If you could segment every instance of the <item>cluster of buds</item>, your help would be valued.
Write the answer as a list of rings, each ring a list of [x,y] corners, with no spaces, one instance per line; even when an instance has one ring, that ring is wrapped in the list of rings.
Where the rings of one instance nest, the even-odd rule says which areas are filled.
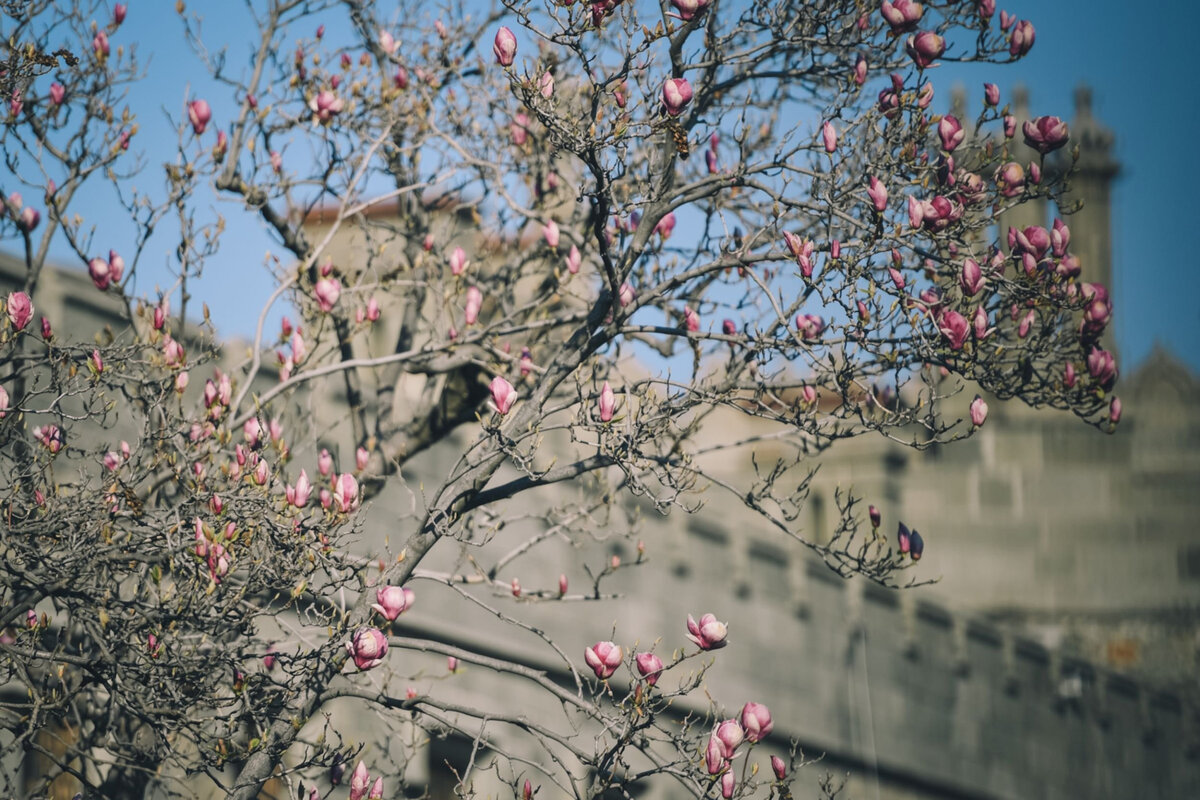
[[[384,789],[382,776],[376,778],[372,784],[369,773],[363,762],[359,761],[351,775],[350,785],[349,800],[382,800]],[[386,652],[386,639],[383,647]]]
[[[122,278],[125,265],[122,257],[115,250],[110,250],[108,259],[97,257],[91,259],[88,264],[88,270],[90,278],[97,289],[104,291],[108,289],[110,285],[119,284]]]
[[[922,557],[924,548],[923,538],[916,529],[911,530],[901,521],[898,526],[897,536],[899,552],[903,555],[907,555],[911,557],[913,561],[918,561]]]

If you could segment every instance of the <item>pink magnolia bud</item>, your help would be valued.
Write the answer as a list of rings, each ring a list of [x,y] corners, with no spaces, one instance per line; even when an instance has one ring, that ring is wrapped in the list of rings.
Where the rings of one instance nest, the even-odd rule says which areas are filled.
[[[473,325],[477,321],[482,302],[482,294],[477,287],[472,286],[467,289],[465,307],[465,321],[467,325]]]
[[[987,417],[988,411],[988,405],[978,393],[970,405],[970,417],[973,425],[976,427],[982,426]]]
[[[283,430],[281,422],[276,418],[272,418],[268,423],[268,434],[272,442],[279,443],[283,436]]]
[[[306,471],[302,469],[299,477],[294,487],[289,486],[286,491],[288,502],[296,508],[304,508],[307,504],[310,498],[312,490]]]
[[[700,318],[697,312],[689,306],[685,306],[684,313],[685,329],[689,332],[695,332],[699,331],[700,325]]]
[[[1069,140],[1069,127],[1061,118],[1054,116],[1041,116],[1023,123],[1022,130],[1025,143],[1032,148],[1043,155],[1060,148]]]
[[[705,153],[706,166],[709,174],[717,174],[719,171],[719,166],[716,152],[712,150],[706,150]]]
[[[389,621],[393,621],[402,613],[411,607],[415,595],[412,591],[397,586],[386,586],[377,589],[377,603],[373,604],[372,608]]]
[[[755,743],[759,742],[771,732],[773,725],[771,714],[766,706],[755,702],[747,702],[741,711],[740,720],[741,726],[745,733],[746,740]]]
[[[952,350],[956,351],[961,349],[970,330],[966,319],[956,311],[946,311],[941,316],[938,323],[939,330],[946,339]]]
[[[567,578],[565,574],[560,574],[558,581],[559,595],[565,595],[567,591],[568,587],[568,583]]]
[[[259,486],[263,486],[268,482],[269,476],[269,468],[267,462],[264,460],[259,460],[254,470],[254,481]]]
[[[200,99],[188,103],[188,117],[196,135],[200,135],[204,133],[212,115],[210,107],[206,100]]]
[[[58,81],[51,84],[49,90],[49,94],[52,102],[56,107],[62,104],[65,98],[65,89]]]
[[[679,117],[693,97],[693,89],[685,78],[672,78],[664,82],[662,93],[663,107],[666,114],[671,117]]]
[[[364,763],[360,760],[352,773],[350,783],[350,800],[364,800],[370,783],[370,779],[368,771]]]
[[[122,24],[125,19],[127,11],[127,5],[120,3],[114,5],[113,19],[116,25]]]
[[[664,665],[660,658],[649,652],[643,652],[636,655],[636,665],[639,673],[645,680],[648,685],[655,686],[664,669]]]
[[[25,233],[32,232],[38,225],[40,221],[40,212],[31,206],[25,206],[21,211],[17,219],[17,226]]]
[[[269,158],[273,171],[277,174],[281,172],[282,166],[282,155],[277,151],[270,151]]]
[[[983,287],[985,282],[981,266],[973,259],[967,258],[964,262],[960,275],[960,284],[965,295],[969,296],[973,296],[979,292]]]
[[[331,473],[333,466],[333,459],[327,449],[322,449],[319,454],[318,459],[318,472],[324,477],[328,477]]]
[[[611,677],[622,663],[623,653],[622,648],[609,641],[601,641],[585,649],[585,661],[589,667],[593,669],[596,677],[603,680]]]
[[[779,756],[771,756],[770,763],[777,780],[781,781],[785,779],[787,774],[785,762]]]
[[[900,522],[898,526],[897,536],[899,553],[903,554],[908,554],[911,549],[911,533],[904,523]]]
[[[577,274],[581,265],[581,253],[573,243],[566,258],[566,266],[570,274]]]
[[[386,636],[377,628],[365,627],[358,630],[354,635],[351,641],[346,644],[346,648],[359,670],[368,670],[380,664],[388,650],[388,644]],[[352,776],[352,788],[355,782]],[[359,773],[356,768],[355,774]]]
[[[1016,118],[1010,114],[1003,117],[1003,126],[1004,136],[1007,138],[1011,138],[1014,136],[1016,128]]]
[[[359,502],[358,489],[359,489],[357,481],[351,473],[342,473],[335,481],[332,499],[337,510],[343,513],[348,513],[358,508]]]
[[[619,303],[622,308],[626,307],[633,303],[636,297],[636,293],[632,285],[627,282],[620,287],[618,297]]]
[[[1000,101],[1000,96],[999,87],[993,83],[985,83],[984,88],[985,102],[988,106],[993,107],[997,106]]]
[[[709,739],[705,749],[705,763],[707,771],[711,775],[715,775],[719,774],[726,769],[726,763],[724,753],[724,749],[720,741],[713,735]]]
[[[102,61],[110,55],[110,45],[106,31],[100,30],[94,36],[92,42],[93,53],[98,60]]]
[[[721,789],[721,795],[724,800],[732,800],[736,787],[736,777],[732,771],[727,771],[721,777],[720,783]]]
[[[506,26],[502,26],[496,33],[493,46],[493,50],[497,63],[505,67],[512,66],[517,50],[517,43],[514,33]]]
[[[292,352],[292,360],[294,364],[298,365],[303,362],[307,354],[307,347],[300,330],[296,329],[292,334],[290,344]]]
[[[1009,198],[1019,196],[1025,189],[1025,171],[1018,162],[1008,162],[997,169],[994,179],[1002,195]]]
[[[801,314],[796,317],[795,324],[802,337],[806,341],[814,341],[819,338],[824,328],[824,321],[820,316],[812,314]]]
[[[512,578],[510,587],[512,596],[518,598],[521,596],[522,591],[520,582],[517,577]]]
[[[942,147],[946,152],[952,152],[961,144],[965,137],[965,131],[959,121],[955,116],[947,114],[940,121],[938,127],[938,134],[941,141]]]
[[[533,370],[534,366],[531,353],[528,347],[523,347],[521,351],[519,362],[519,369],[521,377],[529,375]]]
[[[690,614],[687,620],[687,638],[697,645],[702,650],[710,650],[719,649],[726,646],[728,630],[726,624],[717,620],[714,614],[709,613],[703,615],[698,623]]]
[[[341,291],[341,286],[340,281],[336,278],[319,278],[314,285],[314,295],[322,312],[327,312],[331,311],[338,301]]]
[[[609,422],[613,417],[615,406],[615,396],[609,383],[606,380],[602,388],[598,402],[599,415],[602,422]]]
[[[1116,381],[1118,375],[1115,360],[1111,353],[1102,349],[1096,348],[1087,355],[1087,368],[1092,378],[1106,391],[1112,388]]]
[[[560,240],[560,233],[558,225],[553,219],[543,225],[543,236],[548,246],[552,248],[557,248]]]
[[[93,257],[88,264],[88,269],[89,275],[97,289],[104,291],[108,289],[112,280],[110,264],[101,257]]]
[[[730,336],[736,335],[737,331],[736,323],[731,319],[725,318],[722,323],[722,330],[725,335]]]
[[[533,788],[529,779],[525,779],[522,790],[522,800],[532,800],[533,794]]]
[[[386,30],[380,29],[378,37],[379,47],[388,55],[394,54],[397,44],[392,34]]]
[[[867,58],[860,53],[857,57],[854,69],[854,80],[856,84],[860,86],[864,84],[867,78],[868,64]]]
[[[355,454],[356,470],[361,472],[367,467],[370,455],[368,450],[362,447],[358,447]]]
[[[8,294],[6,308],[7,315],[13,328],[18,331],[24,329],[33,317],[33,305],[28,295],[22,290]]]
[[[458,659],[454,656],[447,656],[447,668],[449,672],[454,673],[457,671],[458,663]]]
[[[1036,320],[1036,314],[1031,308],[1024,316],[1019,324],[1018,331],[1018,337],[1024,339],[1029,335]]]
[[[243,436],[249,447],[254,448],[259,444],[261,437],[261,425],[256,417],[252,417],[243,424]]]
[[[1011,56],[1018,58],[1027,54],[1033,46],[1035,41],[1035,30],[1031,21],[1021,19],[1013,28],[1009,38],[1009,51]]]
[[[895,0],[891,2],[884,0],[881,6],[881,14],[890,27],[893,33],[907,32],[913,30],[923,15],[923,4],[914,0]]]
[[[1115,396],[1110,400],[1109,415],[1109,419],[1111,423],[1115,424],[1119,423],[1122,413],[1122,404],[1120,398]]]
[[[994,14],[996,5],[995,0],[978,0],[977,5],[977,10],[979,15],[985,22],[991,18]]]
[[[919,69],[927,68],[945,52],[945,39],[933,32],[923,31],[907,38],[906,49],[909,56]]]
[[[518,396],[514,386],[501,376],[497,375],[493,379],[490,385],[493,407],[498,414],[505,415],[512,407]]]
[[[538,90],[541,96],[545,99],[550,99],[554,93],[555,83],[553,75],[549,71],[545,71],[538,81]]]
[[[868,187],[868,195],[876,211],[881,213],[886,210],[888,202],[888,191],[885,185],[874,176],[870,176]]]
[[[10,408],[10,398],[6,390],[0,385],[0,419],[3,419]]]
[[[878,528],[881,523],[881,512],[874,505],[870,505],[868,511],[869,518],[873,528]]]
[[[825,151],[829,154],[836,152],[838,144],[838,133],[834,125],[829,121],[825,121],[822,127],[822,137]]]
[[[451,256],[449,264],[453,275],[458,276],[463,274],[468,263],[464,250],[460,247],[456,247]]]
[[[987,313],[982,306],[976,308],[973,318],[973,331],[977,341],[982,341],[988,337],[993,331],[989,326],[989,321]]]
[[[110,250],[108,260],[110,276],[112,283],[118,283],[122,280],[125,264],[124,259],[114,250]]]
[[[41,317],[41,326],[42,338],[47,341],[50,341],[53,337],[53,330],[50,321],[45,317]]]
[[[331,91],[322,90],[309,100],[309,107],[313,114],[313,120],[318,123],[327,124],[344,109],[344,101]]]
[[[913,529],[911,533],[911,541],[910,554],[913,561],[919,561],[923,554],[924,544],[923,539],[917,530]]]
[[[104,369],[104,364],[99,350],[93,348],[89,362],[92,369],[98,374],[102,373]]]

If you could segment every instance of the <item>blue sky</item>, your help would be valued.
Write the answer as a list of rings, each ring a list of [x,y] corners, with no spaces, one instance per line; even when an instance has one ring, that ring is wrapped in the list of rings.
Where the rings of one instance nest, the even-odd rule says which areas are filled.
[[[940,90],[937,105],[943,111],[952,82],[961,81],[977,104],[983,80],[998,82],[1006,99],[1017,82],[1029,86],[1034,113],[1072,117],[1074,88],[1085,82],[1094,87],[1094,114],[1116,134],[1116,156],[1124,168],[1114,190],[1113,227],[1117,342],[1126,372],[1142,360],[1159,340],[1200,371],[1200,278],[1190,234],[1199,210],[1200,160],[1186,153],[1186,141],[1200,129],[1200,109],[1188,89],[1194,32],[1200,28],[1200,7],[1193,4],[1152,3],[1131,12],[1129,5],[1112,0],[1012,0],[999,6],[1035,23],[1038,41],[1028,57],[1014,66],[946,65],[933,77]],[[157,165],[173,159],[176,138],[166,114],[179,115],[187,89],[212,101],[215,123],[227,120],[234,107],[204,76],[203,68],[184,41],[173,3],[132,0],[126,22],[113,44],[137,42],[143,60],[150,58],[148,78],[131,92],[130,104],[140,112],[140,131],[134,146],[143,150],[150,168],[138,184],[158,192]],[[204,282],[192,288],[194,296],[209,303],[221,334],[250,335],[273,282],[263,264],[266,253],[284,254],[239,205],[210,196],[201,200],[230,223],[221,253],[208,265]],[[203,32],[211,45],[229,45],[229,63],[235,67],[247,61],[249,23],[242,3],[222,2],[208,9]],[[122,248],[128,229],[106,193],[94,191],[75,208],[104,231],[97,245]],[[173,249],[169,235],[153,245],[137,290],[143,293],[168,282]],[[280,306],[271,316],[274,321],[287,309]],[[331,33],[339,27],[330,15]]]

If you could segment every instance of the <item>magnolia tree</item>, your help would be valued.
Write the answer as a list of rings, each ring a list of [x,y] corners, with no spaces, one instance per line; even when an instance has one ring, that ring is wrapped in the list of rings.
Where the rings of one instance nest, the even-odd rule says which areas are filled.
[[[381,751],[341,735],[330,704],[354,704],[385,733],[401,723],[430,741],[454,734],[472,743],[471,760],[454,778],[467,797],[484,767],[517,795],[630,797],[651,779],[693,796],[788,796],[798,758],[766,757],[771,697],[723,712],[701,692],[705,666],[728,654],[719,594],[651,649],[599,623],[584,653],[557,647],[540,620],[585,626],[572,601],[605,599],[604,581],[624,564],[606,562],[583,593],[552,575],[524,588],[503,568],[548,546],[607,535],[601,512],[628,496],[654,511],[704,514],[700,490],[839,572],[898,587],[925,545],[916,531],[880,536],[880,511],[844,494],[829,532],[799,524],[810,470],[837,439],[875,433],[919,448],[963,438],[986,423],[987,403],[977,396],[966,419],[943,408],[963,392],[1064,409],[1105,430],[1117,424],[1116,365],[1100,341],[1112,306],[1071,251],[1068,225],[997,230],[997,215],[1031,199],[1058,199],[1071,177],[1069,129],[1057,116],[1015,121],[995,85],[985,83],[977,119],[937,114],[936,67],[946,61],[1014,62],[1034,46],[1034,25],[980,2],[617,0],[383,7],[361,0],[264,0],[250,5],[256,27],[244,55],[208,42],[180,2],[181,25],[214,80],[173,109],[179,144],[165,168],[139,155],[139,113],[125,105],[126,88],[143,74],[121,4],[35,1],[5,6],[3,237],[25,268],[5,300],[0,332],[0,641],[5,753],[5,794],[31,797],[67,783],[90,798],[176,795],[382,798],[413,789],[399,737]],[[188,294],[203,271],[248,269],[210,208],[221,197],[269,231],[279,255],[248,354],[224,352]],[[417,636],[400,616],[421,603],[421,581],[449,586],[501,628],[541,634],[545,653],[483,653],[454,635]],[[49,249],[74,253],[113,316],[104,328],[38,315]],[[455,694],[460,664],[539,694],[537,704]],[[793,445],[783,461],[755,458],[741,475],[713,472],[714,453],[766,441]],[[73,206],[106,191],[128,212],[119,230],[94,228]],[[451,658],[445,679],[426,691],[404,687],[417,652]],[[704,436],[706,418],[747,417],[752,434],[723,446]],[[570,502],[549,501],[536,533],[511,523],[547,503],[555,484],[574,486]],[[370,511],[405,486],[411,511],[385,521]],[[466,552],[470,570],[434,570],[439,551]],[[173,254],[171,282],[145,272],[166,253]],[[280,330],[266,323],[276,306],[291,306]],[[420,460],[436,450],[452,455],[438,470]]]

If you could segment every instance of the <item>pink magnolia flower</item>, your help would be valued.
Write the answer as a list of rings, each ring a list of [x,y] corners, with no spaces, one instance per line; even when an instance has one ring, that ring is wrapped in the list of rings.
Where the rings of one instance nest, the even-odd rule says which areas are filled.
[[[331,311],[338,301],[341,291],[341,286],[340,281],[336,278],[319,278],[314,285],[314,295],[322,312],[327,312]]]
[[[1109,415],[1109,419],[1111,423],[1116,424],[1120,421],[1122,413],[1122,404],[1120,398],[1115,396],[1110,400]]]
[[[613,418],[615,407],[615,396],[609,382],[605,380],[599,397],[598,404],[600,420],[607,423]]]
[[[578,274],[581,264],[581,253],[573,243],[566,258],[566,264],[569,274]]]
[[[661,218],[654,228],[654,233],[659,234],[664,241],[670,238],[676,225],[676,216],[674,212],[670,212]]]
[[[1041,116],[1023,123],[1022,130],[1025,143],[1032,148],[1043,155],[1060,148],[1065,145],[1069,138],[1069,129],[1067,123],[1057,116]]]
[[[517,50],[517,41],[512,31],[506,26],[501,26],[497,32],[494,39],[493,50],[497,63],[505,67],[512,66]]]
[[[1011,198],[1020,195],[1024,190],[1026,181],[1024,168],[1018,162],[1008,162],[997,169],[994,178],[997,187],[1003,196]]]
[[[290,485],[286,486],[285,491],[286,497],[288,504],[298,508],[304,508],[307,504],[310,498],[312,490],[306,471],[302,469],[299,478],[294,486]]]
[[[1003,117],[1003,130],[1005,138],[1011,139],[1015,135],[1016,125],[1016,118],[1010,114]]]
[[[955,311],[944,311],[938,321],[938,329],[948,342],[952,350],[956,351],[961,349],[970,330],[968,323],[962,315]]]
[[[358,508],[359,503],[358,482],[351,473],[342,473],[335,481],[332,499],[338,510],[343,513],[348,513]]]
[[[772,756],[770,762],[774,773],[777,779],[781,781],[785,779],[787,774],[785,762],[779,756]]]
[[[1107,391],[1115,384],[1118,374],[1114,357],[1111,353],[1102,349],[1096,348],[1087,355],[1087,367],[1090,375],[1101,387]]]
[[[643,652],[636,655],[636,666],[641,676],[645,679],[647,684],[651,686],[655,686],[664,669],[664,665],[661,659],[652,653],[648,652]]]
[[[736,335],[737,331],[736,323],[731,319],[727,318],[722,321],[722,330],[725,335],[730,336]]]
[[[773,722],[769,709],[764,705],[753,702],[748,702],[743,707],[740,717],[741,726],[745,733],[745,738],[752,743],[757,743],[767,736],[773,728]]]
[[[107,34],[104,30],[100,30],[93,36],[92,45],[93,52],[97,59],[102,61],[110,55],[110,46]]]
[[[543,236],[548,246],[552,248],[557,248],[560,240],[560,234],[559,227],[555,221],[551,219],[543,225]]]
[[[344,101],[331,91],[323,90],[310,99],[309,106],[313,113],[314,122],[327,124],[339,113],[344,109]]]
[[[380,29],[378,36],[378,40],[380,47],[386,54],[390,55],[394,53],[397,47],[397,44],[392,34],[388,30]]]
[[[200,135],[204,133],[212,115],[211,109],[207,101],[202,99],[192,101],[188,105],[188,117],[191,124],[196,135]]]
[[[6,390],[0,385],[0,419],[3,419],[10,407],[10,398]]]
[[[384,785],[382,776],[377,777],[367,796],[367,800],[382,800],[384,791]]]
[[[458,276],[464,272],[468,263],[464,250],[460,247],[456,247],[451,256],[449,263],[453,275]]]
[[[127,11],[127,7],[126,4],[118,3],[114,5],[113,18],[116,25],[122,24],[125,19]]]
[[[903,522],[899,522],[897,533],[898,549],[901,554],[908,554],[911,549],[911,534],[908,528]]]
[[[24,291],[17,291],[9,294],[7,298],[6,309],[9,320],[15,330],[23,330],[33,317],[33,305],[29,296]]]
[[[307,355],[307,346],[300,330],[296,329],[292,333],[290,342],[293,364],[298,365],[304,361]]]
[[[623,657],[622,648],[610,641],[601,641],[585,649],[585,661],[599,679],[606,679],[612,676],[621,664]]]
[[[1000,96],[999,87],[993,83],[984,83],[984,89],[985,103],[989,106],[994,107],[998,105],[1000,101]]]
[[[965,137],[965,131],[959,121],[955,116],[947,114],[940,121],[938,127],[938,133],[943,149],[948,152],[952,152],[961,144]]]
[[[982,20],[987,21],[994,15],[996,5],[995,0],[978,0],[977,5],[977,11]]]
[[[545,71],[538,81],[538,90],[540,95],[545,99],[550,99],[553,95],[555,84],[553,75],[549,71]]]
[[[888,191],[885,185],[874,176],[870,176],[868,187],[868,195],[871,200],[875,210],[881,213],[886,210],[888,202]]]
[[[687,621],[688,638],[703,650],[710,650],[719,649],[726,646],[728,630],[726,624],[717,620],[714,614],[709,613],[703,615],[698,623],[690,614]]]
[[[513,597],[519,598],[522,594],[522,590],[519,578],[515,577],[511,579],[510,590]]]
[[[88,270],[90,278],[97,289],[104,291],[108,289],[111,283],[111,268],[109,262],[100,257],[93,257],[88,264]]]
[[[857,57],[853,73],[855,83],[860,86],[864,84],[867,78],[868,62],[865,56],[860,53]]]
[[[282,155],[277,151],[270,151],[269,158],[273,171],[277,174],[281,172],[282,166]]]
[[[269,479],[269,466],[266,461],[260,459],[257,463],[254,470],[253,476],[255,483],[259,486],[265,486]]]
[[[626,307],[633,303],[636,297],[636,292],[630,283],[626,282],[619,289],[618,297],[619,303],[622,308]]]
[[[943,55],[945,48],[945,39],[934,32],[923,31],[907,38],[906,51],[919,69],[927,68],[938,58]]]
[[[894,33],[907,32],[913,30],[923,15],[923,4],[914,0],[895,0],[891,2],[884,0],[881,6],[881,14]]]
[[[17,219],[17,226],[24,232],[28,233],[36,229],[40,221],[40,212],[31,206],[25,206],[21,211]]]
[[[736,787],[736,778],[732,770],[722,774],[720,783],[721,787],[721,793],[723,800],[732,800]]]
[[[97,375],[98,374],[102,373],[104,369],[104,363],[98,349],[93,349],[89,362],[91,367]]]
[[[354,635],[351,641],[346,644],[346,648],[359,670],[368,670],[380,664],[388,650],[388,644],[386,636],[379,630],[373,627],[365,627],[358,630]]]
[[[718,724],[712,736],[721,746],[724,758],[733,759],[737,747],[745,740],[745,732],[736,720],[725,720]]]
[[[1035,41],[1035,28],[1030,20],[1021,20],[1013,27],[1009,39],[1009,52],[1012,57],[1017,58],[1024,56],[1031,50]]]
[[[697,312],[691,306],[685,306],[684,313],[685,329],[689,332],[695,332],[699,331],[700,325],[700,318]]]
[[[705,8],[708,4],[710,0],[670,0],[677,11],[679,18],[684,21],[690,21],[699,12]]]
[[[355,458],[356,470],[361,472],[366,468],[369,462],[370,454],[366,448],[362,447],[357,447],[355,454]]]
[[[693,97],[693,89],[685,78],[673,78],[665,81],[663,86],[662,93],[663,106],[666,114],[672,117],[679,117]]]
[[[477,321],[482,302],[482,294],[477,287],[472,286],[467,289],[465,307],[465,321],[467,325],[473,325]]]
[[[975,427],[982,426],[987,417],[988,411],[988,405],[978,393],[971,403],[969,410],[972,423]]]
[[[796,316],[795,325],[805,341],[814,341],[820,336],[824,328],[824,321],[820,316],[812,314],[801,314]]]
[[[243,424],[243,436],[247,444],[252,448],[257,447],[261,438],[261,425],[257,417],[252,417]]]
[[[55,106],[61,105],[65,98],[65,88],[58,81],[51,84],[49,91],[49,95],[52,102]]]
[[[982,306],[976,308],[973,318],[973,331],[977,341],[982,341],[988,337],[994,330],[994,328],[989,328],[989,321],[987,313]]]
[[[930,200],[921,201],[921,215],[924,228],[932,232],[940,232],[959,220],[964,212],[963,205],[939,194]],[[913,215],[910,207],[910,217]]]
[[[110,250],[108,262],[110,275],[112,283],[118,283],[122,280],[125,264],[124,259],[114,250]]]
[[[351,775],[349,800],[364,800],[370,784],[370,780],[369,773],[364,763],[360,759]]]
[[[1052,251],[1055,256],[1060,258],[1064,256],[1069,245],[1071,236],[1069,227],[1058,218],[1055,218],[1050,234]]]
[[[965,295],[969,296],[973,296],[979,292],[983,287],[985,283],[982,269],[978,262],[968,257],[964,262],[960,275],[960,285]]]
[[[324,477],[328,477],[331,473],[333,466],[333,458],[327,449],[322,449],[319,454],[318,459],[318,472]]]
[[[1034,310],[1030,309],[1024,316],[1018,326],[1018,337],[1022,339],[1026,338],[1032,330],[1033,326],[1036,321],[1036,315]]]
[[[511,409],[518,396],[514,386],[501,376],[497,375],[493,379],[490,385],[490,389],[493,405],[497,413],[504,416]]]
[[[829,121],[825,121],[822,127],[822,138],[825,151],[829,154],[836,152],[838,144],[838,133],[834,125]]]
[[[389,621],[393,621],[402,613],[412,606],[415,599],[415,593],[410,589],[394,586],[387,586],[377,589],[377,602],[371,607]]]

